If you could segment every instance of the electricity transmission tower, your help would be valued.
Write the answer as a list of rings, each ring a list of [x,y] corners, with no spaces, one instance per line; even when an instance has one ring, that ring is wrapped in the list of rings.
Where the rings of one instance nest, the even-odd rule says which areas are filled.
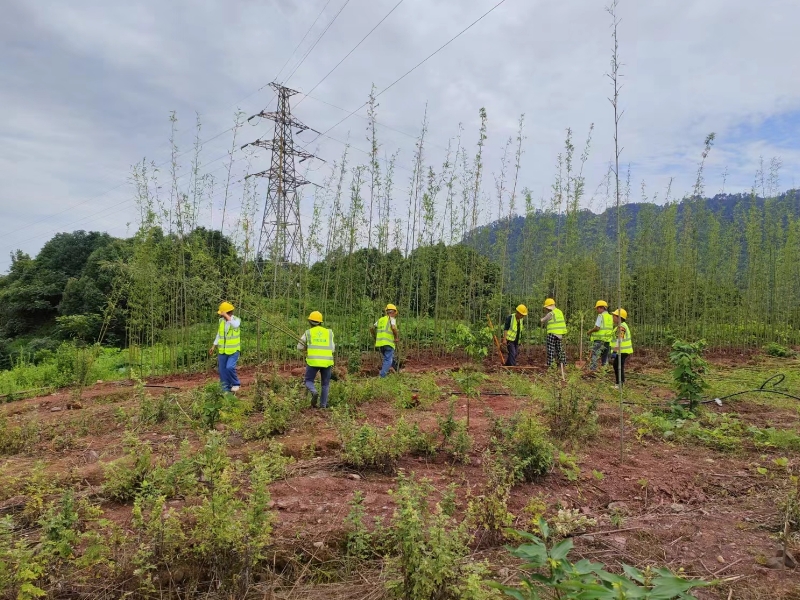
[[[295,157],[301,163],[316,156],[294,146],[292,129],[298,133],[307,130],[319,133],[305,125],[291,115],[290,98],[298,92],[274,82],[269,85],[275,90],[278,99],[277,110],[273,112],[262,111],[247,120],[259,117],[275,122],[273,140],[258,139],[241,147],[257,146],[271,151],[271,163],[269,169],[247,176],[264,177],[269,181],[258,245],[258,263],[262,278],[264,260],[268,261],[273,270],[273,296],[278,294],[278,281],[281,271],[293,270],[292,265],[298,264],[303,259],[303,243],[300,220],[298,188],[311,182],[296,174]]]

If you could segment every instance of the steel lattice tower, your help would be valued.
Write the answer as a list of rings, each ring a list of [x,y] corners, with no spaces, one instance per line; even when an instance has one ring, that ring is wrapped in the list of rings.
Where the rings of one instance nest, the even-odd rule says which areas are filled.
[[[278,280],[278,270],[300,262],[303,256],[303,244],[300,219],[298,187],[311,183],[297,175],[294,158],[299,157],[301,163],[315,156],[294,146],[292,128],[298,133],[306,130],[315,131],[291,116],[290,98],[298,92],[273,82],[269,85],[276,91],[278,102],[276,112],[261,111],[247,120],[260,117],[275,121],[273,140],[259,139],[243,146],[258,146],[271,151],[271,163],[269,169],[248,176],[265,177],[269,181],[258,245],[259,266],[267,259],[274,267],[274,282]]]

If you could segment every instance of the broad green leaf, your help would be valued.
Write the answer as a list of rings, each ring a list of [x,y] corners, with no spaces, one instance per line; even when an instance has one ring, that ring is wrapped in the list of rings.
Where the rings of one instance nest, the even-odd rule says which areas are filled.
[[[550,551],[550,555],[552,559],[560,561],[566,558],[568,554],[572,549],[574,545],[572,540],[568,538],[560,542],[554,546]]]

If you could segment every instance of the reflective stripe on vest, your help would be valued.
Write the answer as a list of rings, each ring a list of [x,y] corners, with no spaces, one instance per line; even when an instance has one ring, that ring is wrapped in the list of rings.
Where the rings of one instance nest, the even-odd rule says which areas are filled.
[[[630,328],[626,323],[622,323],[616,330],[615,332],[618,339],[618,352],[622,354],[632,354],[633,350],[631,334]],[[619,332],[620,327],[624,332],[624,337],[621,339],[618,338]]]
[[[511,315],[511,319],[508,339],[511,341],[519,342],[521,338],[521,335],[524,329],[524,325],[522,319],[518,322],[516,317],[516,313]],[[517,333],[517,323],[519,323],[519,330]]]
[[[382,316],[377,322],[375,347],[378,348],[384,346],[389,346],[395,349],[394,335],[392,330],[390,317],[386,316]]]
[[[334,347],[333,332],[329,329],[320,326],[316,326],[305,332],[306,348],[307,355],[306,362],[309,366],[326,368],[334,365]]]
[[[612,342],[614,328],[612,315],[606,311],[601,314],[603,321],[603,326],[596,332],[592,334],[590,339],[593,341]]]
[[[560,309],[554,308],[551,312],[552,318],[548,320],[546,330],[548,334],[560,335],[564,335],[567,333],[567,329],[563,313]]]
[[[226,320],[220,318],[218,332],[219,337],[218,350],[220,354],[230,355],[240,351],[240,328],[229,327],[227,333],[225,330]]]

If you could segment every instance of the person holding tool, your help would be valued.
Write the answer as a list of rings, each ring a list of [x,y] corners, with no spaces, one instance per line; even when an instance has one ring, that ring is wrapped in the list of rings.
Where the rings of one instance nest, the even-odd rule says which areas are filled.
[[[619,389],[619,387],[625,383],[625,375],[624,371],[627,358],[633,353],[632,341],[630,327],[626,322],[628,314],[625,309],[621,308],[612,313],[615,328],[613,336],[614,340],[614,348],[610,358],[614,370],[616,383],[615,388]]]
[[[226,392],[237,392],[240,388],[240,381],[237,374],[236,365],[240,356],[240,336],[241,320],[233,315],[234,307],[230,302],[224,301],[219,306],[218,310],[219,320],[217,336],[208,352],[211,357],[218,348],[218,371],[222,390]]]
[[[311,407],[316,408],[319,399],[319,407],[323,409],[327,408],[329,391],[334,362],[334,353],[335,347],[333,330],[322,327],[323,317],[322,313],[318,311],[312,311],[307,318],[310,327],[300,338],[297,345],[297,349],[306,352],[306,368],[304,382],[311,395]],[[317,373],[321,373],[321,396],[317,390],[314,383]]]
[[[546,343],[547,367],[549,368],[555,360],[560,365],[561,376],[565,380],[564,366],[566,363],[566,355],[563,343],[563,336],[567,334],[567,329],[565,319],[562,311],[555,306],[555,301],[551,298],[547,298],[544,303],[544,307],[548,312],[539,322],[546,327],[547,336]]]
[[[375,340],[375,348],[381,352],[382,356],[382,366],[379,374],[381,378],[386,377],[393,366],[396,372],[399,370],[399,364],[394,359],[396,347],[399,341],[399,334],[396,322],[397,310],[395,304],[387,304],[385,311],[385,316],[381,317],[370,329],[371,334]]]
[[[597,314],[597,318],[594,327],[588,331],[590,339],[593,343],[589,368],[589,372],[597,371],[599,361],[604,366],[607,364],[610,347],[613,335],[613,320],[611,315],[607,309],[608,305],[606,301],[602,300],[597,300],[595,307]]]
[[[516,366],[521,336],[524,327],[523,320],[528,315],[528,309],[523,303],[516,307],[515,312],[507,316],[504,322],[503,329],[503,344],[507,346],[508,355],[506,360],[504,366]]]

